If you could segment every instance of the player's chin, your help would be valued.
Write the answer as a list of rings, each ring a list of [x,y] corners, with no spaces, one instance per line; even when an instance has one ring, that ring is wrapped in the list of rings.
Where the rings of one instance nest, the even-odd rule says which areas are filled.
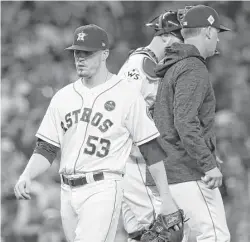
[[[79,77],[88,77],[89,76],[89,72],[81,69],[78,69],[77,72]]]
[[[216,48],[212,49],[211,50],[208,57],[211,57],[215,55],[216,53]]]

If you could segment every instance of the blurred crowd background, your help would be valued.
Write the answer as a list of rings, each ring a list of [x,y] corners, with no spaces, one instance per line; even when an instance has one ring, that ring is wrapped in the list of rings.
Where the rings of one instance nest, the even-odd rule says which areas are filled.
[[[116,74],[127,57],[129,50],[148,44],[153,35],[153,30],[146,28],[144,24],[165,10],[182,8],[187,5],[199,4],[195,2],[129,1],[109,1],[96,2],[70,1],[66,2],[40,1],[1,2],[1,126],[1,206],[1,242],[65,242],[60,219],[60,194],[58,170],[58,158],[49,171],[34,182],[32,200],[28,201],[16,201],[13,191],[13,187],[33,151],[35,143],[35,134],[52,96],[56,91],[71,82],[77,80],[72,53],[63,50],[71,44],[74,30],[79,26],[91,23],[97,24],[108,31],[112,48],[108,63],[110,70]],[[250,241],[250,130],[250,1],[208,2],[199,2],[213,7],[220,13],[223,24],[232,29],[232,32],[221,34],[218,50],[222,53],[208,60],[208,65],[215,90],[217,101],[217,114],[216,119],[218,152],[223,162],[224,183],[221,189],[225,205],[228,224],[232,237],[231,242],[245,242]]]

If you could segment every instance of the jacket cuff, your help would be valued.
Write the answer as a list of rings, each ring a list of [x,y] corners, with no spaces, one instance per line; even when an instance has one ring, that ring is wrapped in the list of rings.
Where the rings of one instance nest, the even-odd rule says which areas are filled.
[[[207,171],[212,170],[212,169],[217,167],[217,163],[214,157],[212,155],[210,156],[205,160],[199,161],[198,163],[200,168],[202,172],[206,173]]]

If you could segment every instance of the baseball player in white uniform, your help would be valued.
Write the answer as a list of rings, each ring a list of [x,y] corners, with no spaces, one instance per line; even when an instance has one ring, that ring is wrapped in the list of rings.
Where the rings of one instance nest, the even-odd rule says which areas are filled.
[[[61,150],[61,156],[59,173],[61,177],[61,213],[63,226],[66,237],[69,242],[114,242],[123,194],[122,181],[125,165],[131,150],[132,142],[138,146],[145,159],[154,178],[162,200],[161,213],[166,213],[167,201],[167,179],[163,161],[165,154],[156,141],[159,134],[147,110],[145,101],[137,89],[131,91],[131,85],[119,77],[109,72],[106,66],[106,60],[109,54],[109,45],[107,33],[97,25],[86,25],[75,29],[73,45],[66,49],[73,50],[77,72],[80,78],[76,81],[59,90],[53,97],[36,135],[37,139],[35,150],[14,189],[16,197],[20,199],[30,199],[31,180],[46,171],[54,160],[59,149]]]
[[[146,25],[155,28],[155,35],[151,42],[147,47],[139,48],[132,52],[120,70],[118,75],[128,80],[131,85],[131,90],[136,89],[140,91],[147,104],[147,109],[151,111],[153,108],[158,86],[160,80],[155,74],[154,69],[157,63],[165,56],[164,51],[165,47],[169,46],[173,43],[183,41],[180,32],[181,27],[177,18],[177,12],[169,11],[162,14]],[[159,211],[161,203],[159,196],[154,196],[151,190],[146,185],[146,164],[139,150],[136,146],[133,146],[132,151],[126,164],[126,172],[124,181],[124,196],[122,204],[122,215],[125,229],[128,234],[128,241],[139,241],[143,232],[144,232],[154,220]],[[170,214],[178,210],[169,192],[168,209],[168,213]]]

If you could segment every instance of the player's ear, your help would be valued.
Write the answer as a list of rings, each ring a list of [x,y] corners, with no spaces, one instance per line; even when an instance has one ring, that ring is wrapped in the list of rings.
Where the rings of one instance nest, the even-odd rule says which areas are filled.
[[[103,51],[102,56],[102,60],[104,61],[108,58],[109,54],[109,50],[107,49]]]
[[[203,29],[205,33],[206,38],[211,39],[212,33],[212,29],[209,25],[208,27]]]

